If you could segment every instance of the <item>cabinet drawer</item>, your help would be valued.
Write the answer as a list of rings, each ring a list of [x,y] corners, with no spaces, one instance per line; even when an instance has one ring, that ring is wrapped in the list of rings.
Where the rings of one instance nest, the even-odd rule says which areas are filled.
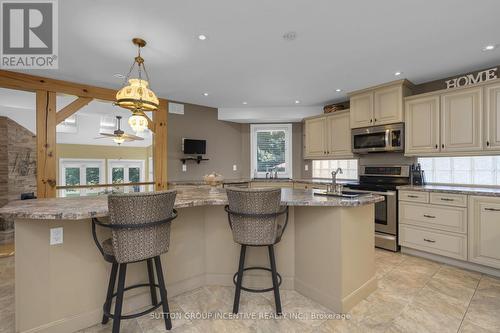
[[[467,260],[467,235],[450,233],[441,231],[431,231],[427,229],[403,224],[400,224],[400,245],[403,246],[441,255],[463,260]]]
[[[429,192],[413,191],[400,190],[399,193],[399,200],[406,201],[417,202],[424,203],[428,203],[429,201]]]
[[[436,193],[430,193],[430,203],[441,205],[453,206],[462,207],[467,207],[467,195],[458,194]]]
[[[467,233],[467,209],[465,208],[441,206],[426,204],[401,202],[399,205],[399,219],[400,223],[413,225],[437,229],[447,231],[463,233]]]

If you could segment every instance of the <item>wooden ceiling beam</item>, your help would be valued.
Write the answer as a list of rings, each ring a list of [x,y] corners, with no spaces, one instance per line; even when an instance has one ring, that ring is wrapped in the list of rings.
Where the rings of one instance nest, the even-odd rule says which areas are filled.
[[[82,108],[83,107],[90,103],[93,99],[94,98],[86,97],[78,97],[77,99],[56,113],[56,124],[59,124]]]

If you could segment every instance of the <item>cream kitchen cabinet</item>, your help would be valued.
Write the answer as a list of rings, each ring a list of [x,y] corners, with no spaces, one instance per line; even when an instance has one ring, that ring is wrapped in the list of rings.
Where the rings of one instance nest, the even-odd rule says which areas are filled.
[[[351,138],[349,110],[338,111],[328,115],[306,119],[304,121],[304,159],[347,158],[352,157]]]
[[[439,96],[429,96],[405,101],[405,117],[406,121],[405,132],[405,153],[409,155],[414,155],[440,152],[440,100]]]
[[[404,79],[399,81],[393,82],[375,87],[356,92],[350,93],[350,111],[351,109],[350,124],[351,128],[357,128],[378,125],[382,125],[400,122],[404,122],[404,112],[403,97],[412,93],[409,87],[410,83]]]
[[[327,130],[325,117],[306,119],[304,123],[304,158],[324,157],[327,153],[326,129]]]
[[[483,119],[482,100],[482,87],[475,87],[442,94],[441,99],[441,152],[479,151],[483,149],[482,138]]]
[[[500,198],[475,196],[469,196],[469,231],[468,235],[469,251],[469,261],[480,264],[497,268],[500,268]]]
[[[486,150],[500,150],[500,83],[497,84],[486,86],[484,90],[485,100],[485,114],[486,120],[485,124],[486,136]]]

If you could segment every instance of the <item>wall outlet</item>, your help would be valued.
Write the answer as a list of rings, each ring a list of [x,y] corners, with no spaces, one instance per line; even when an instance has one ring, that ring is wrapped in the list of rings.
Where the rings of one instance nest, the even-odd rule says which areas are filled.
[[[50,231],[50,245],[64,244],[63,243],[63,228],[61,227],[57,227],[59,228],[51,228]]]
[[[184,164],[182,166],[182,171],[185,172],[187,171],[187,166],[188,165]]]
[[[307,164],[306,163],[304,167],[305,171],[308,171],[309,169],[309,165]]]
[[[237,164],[233,165],[233,171],[237,171],[237,165],[235,165]]]

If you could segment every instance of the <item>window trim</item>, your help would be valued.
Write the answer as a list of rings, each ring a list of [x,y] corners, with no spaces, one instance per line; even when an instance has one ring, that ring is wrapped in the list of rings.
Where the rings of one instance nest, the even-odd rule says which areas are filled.
[[[105,180],[105,159],[96,159],[74,158],[59,158],[58,165],[59,163],[59,182],[62,186],[66,186],[65,171],[66,168],[80,168],[80,185],[86,185],[86,174],[85,169],[88,167],[99,167],[99,183],[103,184]],[[96,191],[89,188],[87,189],[80,189],[76,190],[80,193],[80,195],[88,193],[95,193]],[[62,195],[60,196],[66,197],[66,190],[62,190]]]
[[[257,172],[257,162],[256,139],[256,134],[258,131],[281,130],[285,130],[285,162],[287,167],[285,172],[278,172],[278,178],[292,178],[293,172],[292,160],[293,160],[293,142],[292,123],[273,123],[269,124],[250,124],[250,153],[251,167],[250,172],[252,173],[251,177],[265,178],[266,172]]]

